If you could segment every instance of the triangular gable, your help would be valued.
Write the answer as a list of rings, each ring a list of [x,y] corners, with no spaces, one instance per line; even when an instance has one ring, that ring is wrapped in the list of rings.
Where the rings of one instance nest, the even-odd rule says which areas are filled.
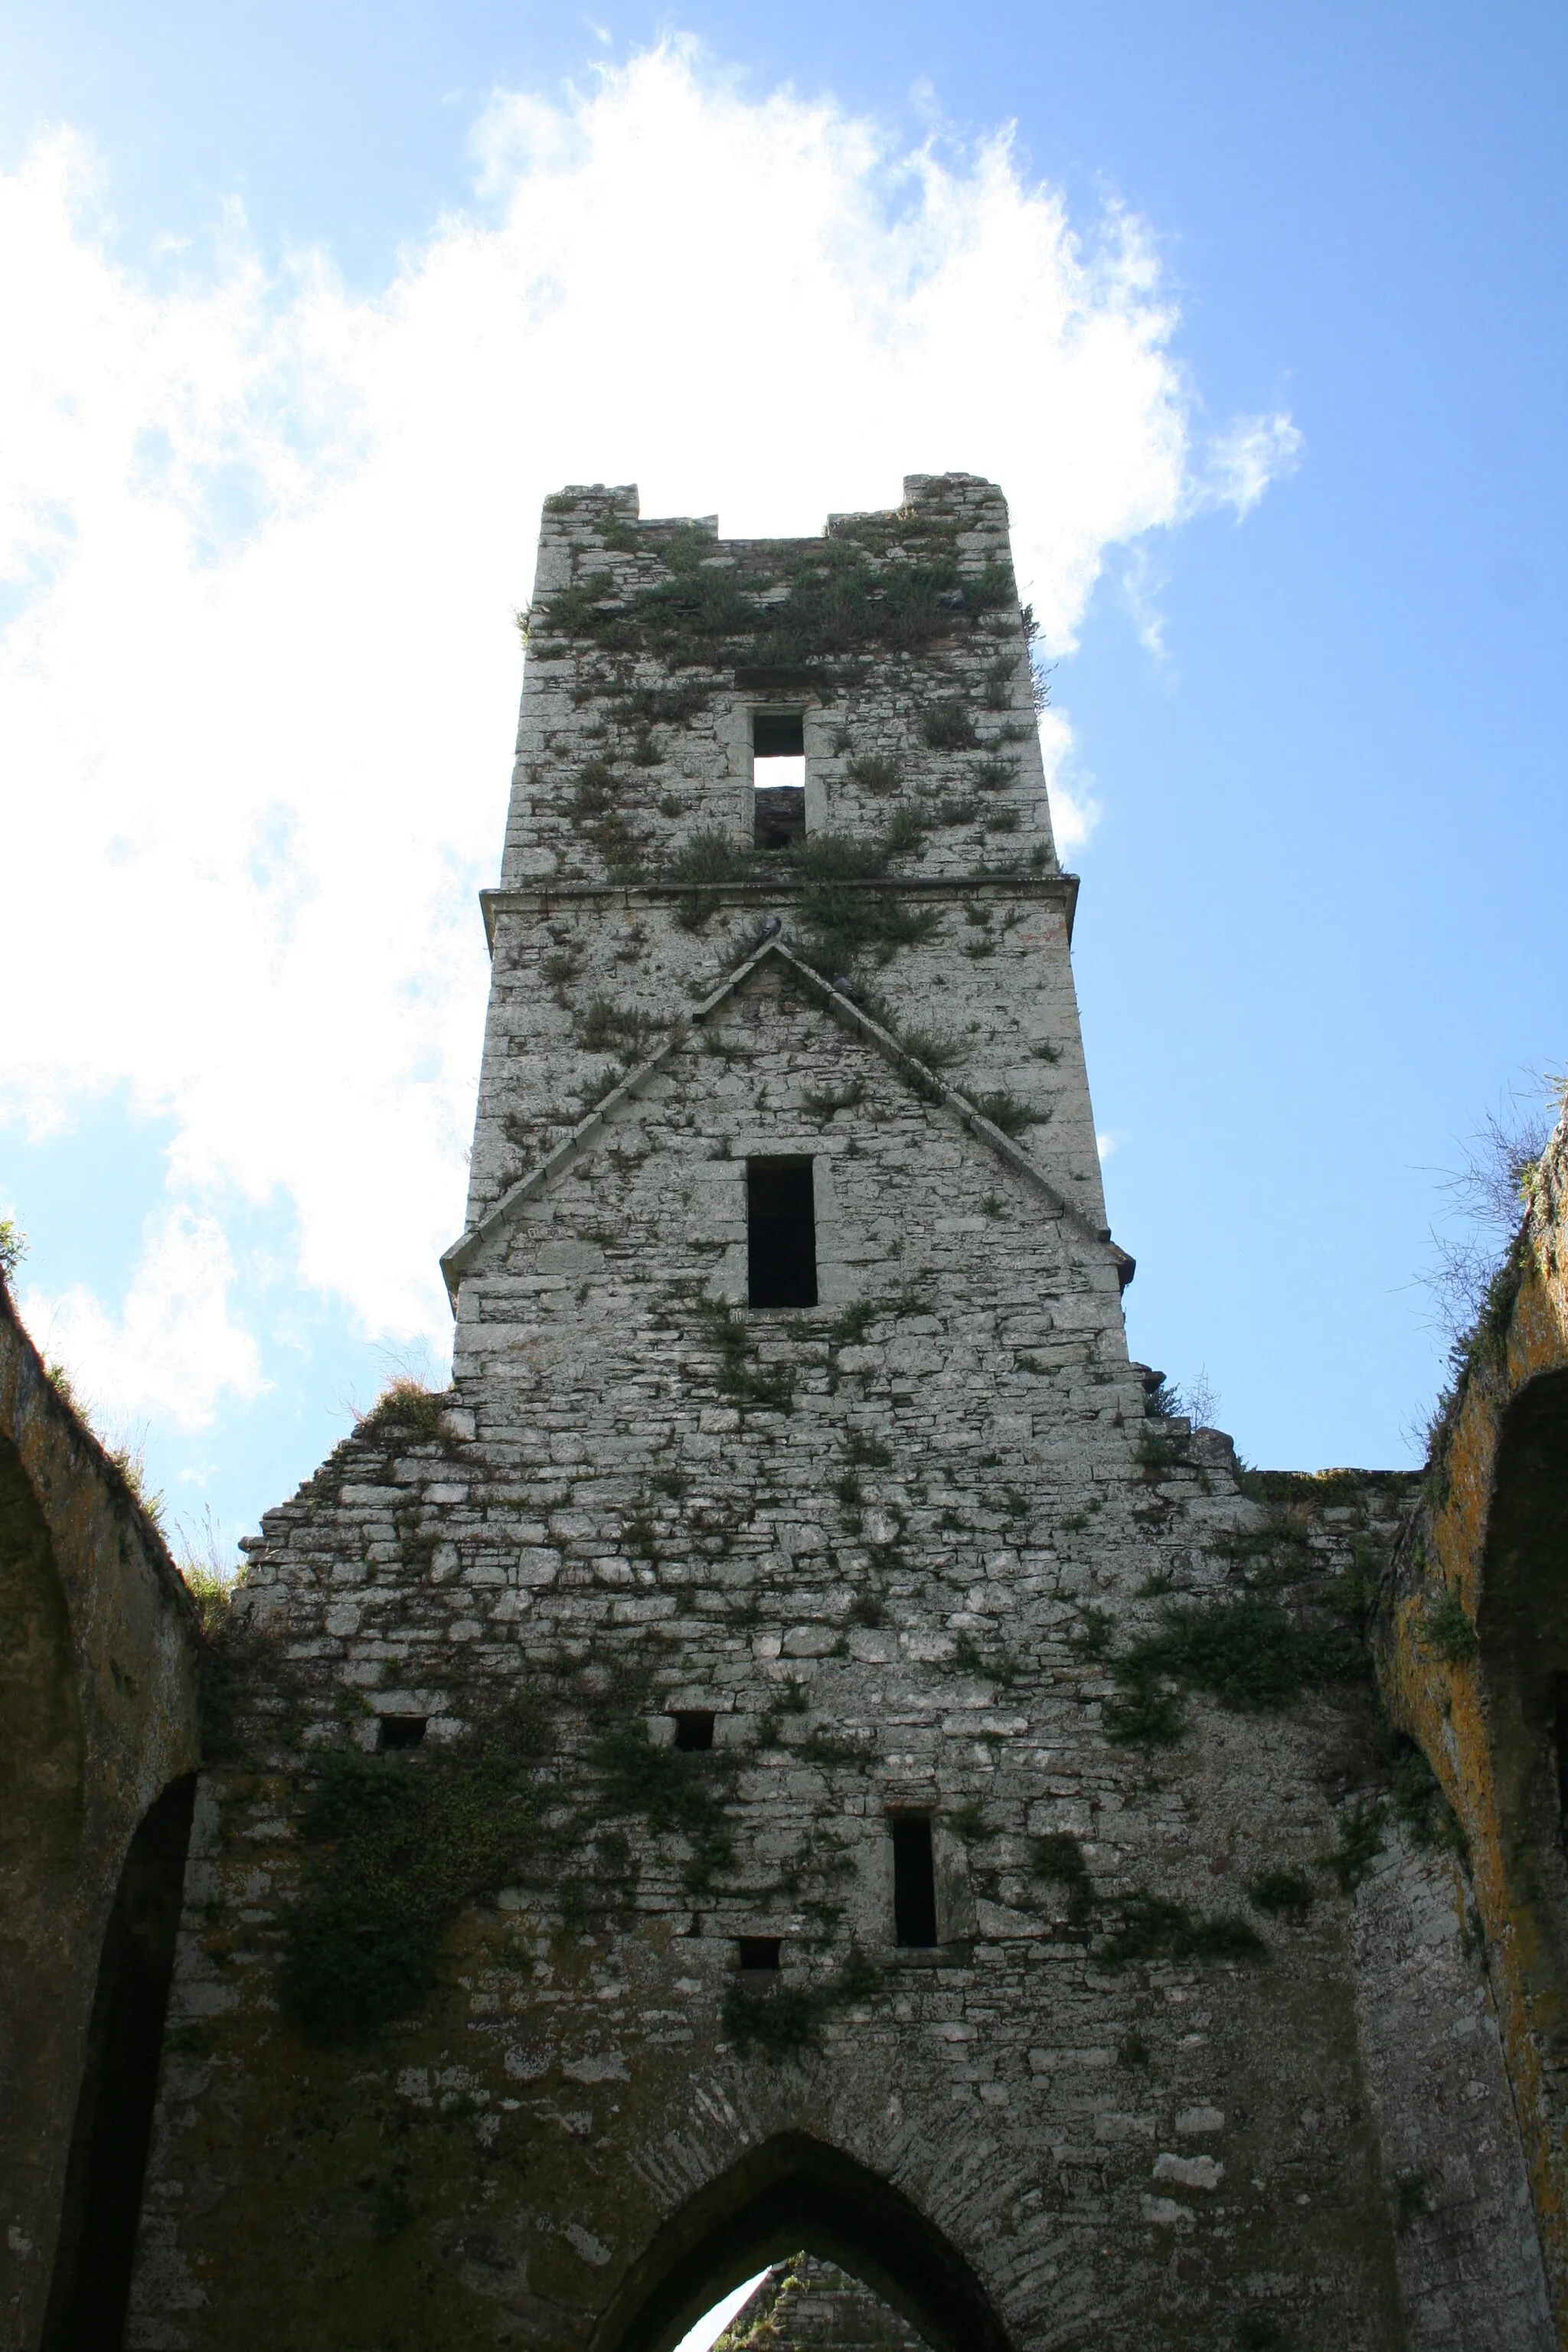
[[[1092,1227],[1018,1144],[863,1009],[775,938],[764,941],[686,1019],[677,1022],[661,1044],[626,1075],[567,1135],[515,1183],[444,1255],[439,1262],[455,1313],[460,1280],[489,1240],[505,1228],[522,1203],[537,1195],[599,1135],[618,1106],[633,1097],[682,1049],[693,1027],[701,1025],[727,1003],[764,963],[774,958],[846,1028],[868,1042],[923,1099],[942,1108],[1020,1177],[1082,1238],[1109,1250],[1122,1290],[1131,1278],[1136,1261],[1111,1242],[1109,1229]]]

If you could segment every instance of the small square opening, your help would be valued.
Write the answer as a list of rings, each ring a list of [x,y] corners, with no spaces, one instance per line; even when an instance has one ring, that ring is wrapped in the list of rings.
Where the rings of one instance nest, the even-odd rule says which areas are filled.
[[[805,761],[803,714],[765,710],[752,713],[753,788],[753,846],[764,851],[786,849],[805,837]]]
[[[754,1159],[747,1160],[748,1301],[752,1307],[806,1307],[817,1305],[813,1162],[809,1157]]]
[[[780,1971],[781,1937],[742,1937],[737,1940],[738,1962],[742,1973],[776,1975]]]
[[[678,1750],[691,1753],[708,1752],[712,1749],[714,1742],[715,1714],[711,1711],[693,1710],[677,1710],[673,1712],[674,1745]]]
[[[893,1846],[895,1938],[900,1948],[931,1948],[938,1943],[931,1820],[928,1814],[908,1814],[890,1816],[889,1826]]]
[[[426,1738],[428,1718],[422,1716],[400,1715],[382,1715],[378,1720],[376,1747],[378,1751],[405,1750],[418,1747]]]

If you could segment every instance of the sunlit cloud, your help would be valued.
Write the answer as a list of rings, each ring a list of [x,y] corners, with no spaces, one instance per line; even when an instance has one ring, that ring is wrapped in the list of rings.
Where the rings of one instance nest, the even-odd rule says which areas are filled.
[[[1305,446],[1304,437],[1289,415],[1277,411],[1271,415],[1236,418],[1226,431],[1210,441],[1206,453],[1201,492],[1215,503],[1229,507],[1238,521],[1255,508],[1270,484],[1289,478],[1298,469]]]
[[[23,1318],[47,1360],[66,1364],[80,1400],[108,1433],[125,1432],[152,1418],[185,1432],[211,1425],[220,1397],[247,1402],[259,1394],[264,1385],[256,1339],[231,1319],[228,1297],[235,1272],[224,1233],[215,1220],[175,1205],[148,1220],[142,1248],[121,1312],[111,1317],[90,1289],[79,1285],[54,1297],[30,1286],[21,1299]]]
[[[1106,556],[1183,519],[1194,502],[1188,408],[1170,347],[1175,319],[1140,224],[1115,210],[1075,227],[1058,192],[1029,178],[1005,131],[966,148],[907,147],[827,100],[752,95],[675,42],[562,100],[498,96],[476,124],[473,203],[437,222],[374,299],[349,295],[325,253],[265,266],[232,207],[207,262],[160,252],[142,272],[110,257],[100,176],[79,140],[56,134],[0,183],[0,729],[9,769],[7,863],[29,886],[9,895],[0,960],[13,1014],[0,1080],[0,1117],[45,1132],[112,1088],[173,1126],[169,1206],[115,1307],[78,1291],[40,1306],[89,1385],[192,1427],[258,1389],[261,1360],[225,1270],[237,1216],[268,1213],[298,1237],[293,1282],[335,1299],[368,1338],[446,1349],[450,1325],[435,1259],[460,1225],[487,975],[474,895],[498,863],[520,667],[511,612],[528,602],[541,498],[566,480],[638,481],[646,514],[716,511],[728,532],[814,532],[828,510],[896,504],[905,471],[978,470],[1008,489],[1020,576],[1053,655],[1070,650]],[[1294,454],[1288,419],[1227,441],[1203,478],[1239,515]],[[1086,840],[1095,811],[1064,779],[1056,807],[1064,848]],[[1047,712],[1047,772],[1063,778],[1071,730]]]

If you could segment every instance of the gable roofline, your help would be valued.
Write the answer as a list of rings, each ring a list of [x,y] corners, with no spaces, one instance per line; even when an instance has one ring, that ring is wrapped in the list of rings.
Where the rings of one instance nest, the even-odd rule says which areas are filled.
[[[729,1001],[766,961],[777,959],[834,1018],[869,1045],[927,1100],[947,1110],[965,1130],[985,1144],[1082,1239],[1109,1251],[1123,1291],[1135,1271],[1135,1260],[1112,1242],[1109,1229],[1092,1225],[1017,1143],[860,1006],[819,974],[775,937],[762,942],[689,1017],[677,1020],[661,1044],[630,1070],[565,1137],[504,1192],[441,1256],[440,1265],[454,1315],[461,1279],[486,1244],[607,1127],[611,1114],[634,1096],[682,1049],[692,1030]]]

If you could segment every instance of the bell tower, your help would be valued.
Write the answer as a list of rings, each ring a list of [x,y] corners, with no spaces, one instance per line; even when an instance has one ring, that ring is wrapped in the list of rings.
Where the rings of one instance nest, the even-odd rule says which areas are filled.
[[[1019,609],[1001,492],[972,476],[911,477],[896,512],[832,517],[822,539],[761,542],[721,540],[711,520],[641,523],[635,489],[572,489],[546,503],[501,887],[484,899],[494,976],[466,1231],[444,1262],[458,1318],[458,1376],[516,1361],[521,1327],[506,1303],[560,1267],[576,1328],[620,1285],[641,1290],[676,1261],[709,1304],[760,1305],[749,1254],[791,1181],[818,1268],[812,1307],[865,1318],[881,1297],[941,1283],[957,1218],[994,1272],[1049,1237],[1070,1309],[1019,1302],[1039,1375],[1127,1376],[1117,1293],[1131,1270],[1106,1226],[1068,952],[1077,885],[1056,859],[1036,723],[1026,617]],[[679,1097],[681,1146],[659,1156],[669,1191],[656,1211],[646,1176],[634,1188],[650,1223],[600,1242],[584,1235],[619,1225],[624,1158],[653,1103]],[[895,1178],[879,1146],[900,1132]]]
[[[1228,1438],[1190,1424],[1126,1346],[1121,1300],[1132,1265],[1107,1231],[1068,950],[1078,885],[1056,856],[1004,499],[991,483],[913,476],[896,511],[836,517],[812,540],[731,541],[708,519],[643,522],[632,488],[567,489],[545,503],[501,877],[482,901],[493,973],[465,1226],[443,1260],[457,1321],[452,1388],[439,1397],[396,1384],[248,1548],[222,1738],[198,1796],[130,2352],[273,2352],[280,2342],[375,2352],[668,2352],[718,2298],[774,2264],[757,2326],[811,2305],[838,2341],[972,2352],[1173,2352],[1197,2342],[1363,2352],[1405,2341],[1394,2185],[1461,2131],[1401,2051],[1464,2045],[1476,2204],[1442,2291],[1527,2317],[1497,2339],[1540,2352],[1519,2140],[1447,1910],[1408,1855],[1376,1883],[1421,1969],[1398,1975],[1402,1935],[1351,1927],[1383,1831],[1365,1650],[1343,1616],[1397,1526],[1402,1484],[1357,1473],[1242,1480]]]

